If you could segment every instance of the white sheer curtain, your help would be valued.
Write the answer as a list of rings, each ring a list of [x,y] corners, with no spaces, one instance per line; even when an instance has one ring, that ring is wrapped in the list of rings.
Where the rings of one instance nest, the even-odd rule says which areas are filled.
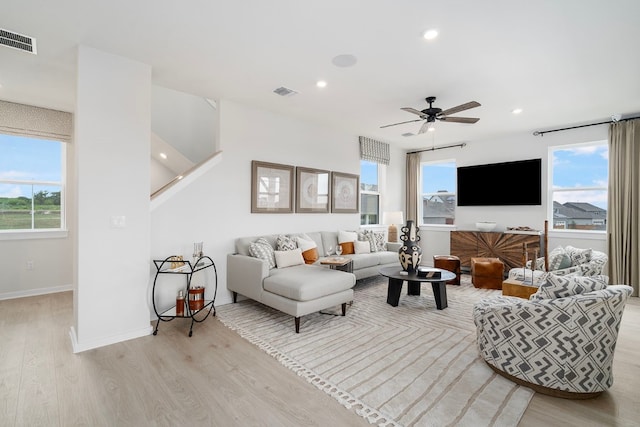
[[[607,225],[608,229],[608,248],[609,252],[608,268],[611,284],[626,284],[634,287],[633,295],[638,297],[640,278],[640,146],[640,119],[610,124],[609,131],[609,181]]]

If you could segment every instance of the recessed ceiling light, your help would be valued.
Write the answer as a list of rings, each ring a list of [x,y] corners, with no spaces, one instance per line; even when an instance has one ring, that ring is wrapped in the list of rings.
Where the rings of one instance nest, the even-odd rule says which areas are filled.
[[[159,156],[163,159],[167,159],[167,155],[166,154],[161,152],[160,154],[159,152]]]
[[[511,111],[513,115],[514,114],[518,114],[522,113],[523,110],[520,108],[516,108]]]
[[[438,31],[434,29],[430,29],[425,32],[424,31],[423,38],[427,40],[431,40],[435,39],[438,35]]]
[[[342,54],[335,56],[332,60],[332,62],[335,66],[340,67],[350,67],[356,64],[357,60],[357,59],[354,55],[350,54]]]
[[[318,81],[317,80],[316,86],[319,88],[325,88],[327,86],[327,82],[322,80]]]

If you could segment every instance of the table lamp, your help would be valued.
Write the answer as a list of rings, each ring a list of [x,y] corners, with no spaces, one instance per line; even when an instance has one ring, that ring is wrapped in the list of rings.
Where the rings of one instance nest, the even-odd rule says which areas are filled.
[[[392,212],[384,212],[384,217],[383,221],[384,225],[389,225],[388,232],[388,242],[398,242],[398,231],[397,224],[403,224],[403,211],[394,211]]]

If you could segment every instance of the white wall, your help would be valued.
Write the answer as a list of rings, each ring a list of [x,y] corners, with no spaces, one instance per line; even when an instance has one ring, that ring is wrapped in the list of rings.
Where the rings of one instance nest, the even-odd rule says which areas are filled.
[[[358,137],[354,135],[349,135],[327,129],[322,126],[299,121],[291,118],[244,106],[235,102],[222,100],[219,104],[220,114],[220,143],[223,154],[221,163],[203,177],[153,211],[151,217],[151,256],[155,259],[163,259],[170,255],[190,256],[194,242],[204,241],[204,253],[212,257],[217,266],[219,283],[217,305],[231,302],[230,294],[226,290],[226,254],[234,252],[234,238],[271,233],[289,233],[309,231],[348,229],[359,229],[359,214],[251,214],[250,209],[251,179],[251,161],[255,160],[358,174],[360,169]]]
[[[217,151],[217,112],[208,102],[205,98],[157,86],[152,86],[152,106],[151,127],[154,132],[192,162],[198,164]]]
[[[152,157],[150,159],[150,194],[156,191],[164,185],[169,182],[175,178],[177,174],[172,171],[164,165]]]
[[[406,196],[405,192],[406,166],[406,156],[405,151],[397,148],[392,144],[390,144],[390,164],[385,167],[385,173],[381,184],[382,199],[381,214],[390,211],[404,211]]]
[[[74,182],[74,144],[69,142],[66,146],[66,156],[65,161],[67,182],[65,196],[66,219],[68,232],[44,233],[57,237],[33,238],[24,238],[26,233],[15,239],[10,239],[6,236],[0,240],[0,293],[0,300],[71,290],[73,286],[73,251],[75,236],[75,211],[71,208],[75,206],[74,195],[75,191]],[[28,270],[26,262],[32,262],[33,268]]]
[[[77,89],[75,127],[75,160],[77,199],[76,285],[74,291],[74,308],[75,320],[71,335],[74,352],[81,351],[149,334],[150,330],[147,285],[149,273],[149,185],[151,68],[147,65],[82,46],[78,50]],[[113,222],[119,218],[123,221],[119,226]]]
[[[542,158],[542,206],[510,206],[456,207],[455,230],[475,230],[475,223],[479,221],[497,221],[496,231],[501,231],[510,226],[528,226],[532,228],[542,230],[548,214],[548,176],[549,168],[548,155],[549,147],[588,142],[608,140],[607,126],[600,125],[568,131],[547,134],[542,137],[534,136],[530,133],[522,133],[489,140],[468,142],[466,147],[426,152],[422,154],[422,161],[441,160],[455,158],[457,166],[463,166],[538,158]],[[549,233],[549,249],[561,245],[570,245],[584,248],[589,247],[606,253],[606,234],[602,233],[569,232],[554,231]],[[449,231],[452,227],[436,227],[422,226],[420,232],[423,251],[423,264],[432,265],[434,254],[449,254]],[[487,191],[499,191],[501,182],[487,183]],[[519,179],[515,176],[503,179]]]

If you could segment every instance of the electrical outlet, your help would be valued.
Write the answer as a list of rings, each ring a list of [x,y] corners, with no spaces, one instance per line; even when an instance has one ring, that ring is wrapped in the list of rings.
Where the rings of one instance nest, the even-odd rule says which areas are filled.
[[[26,264],[26,269],[29,270],[34,270],[34,261],[32,260],[28,260]]]

